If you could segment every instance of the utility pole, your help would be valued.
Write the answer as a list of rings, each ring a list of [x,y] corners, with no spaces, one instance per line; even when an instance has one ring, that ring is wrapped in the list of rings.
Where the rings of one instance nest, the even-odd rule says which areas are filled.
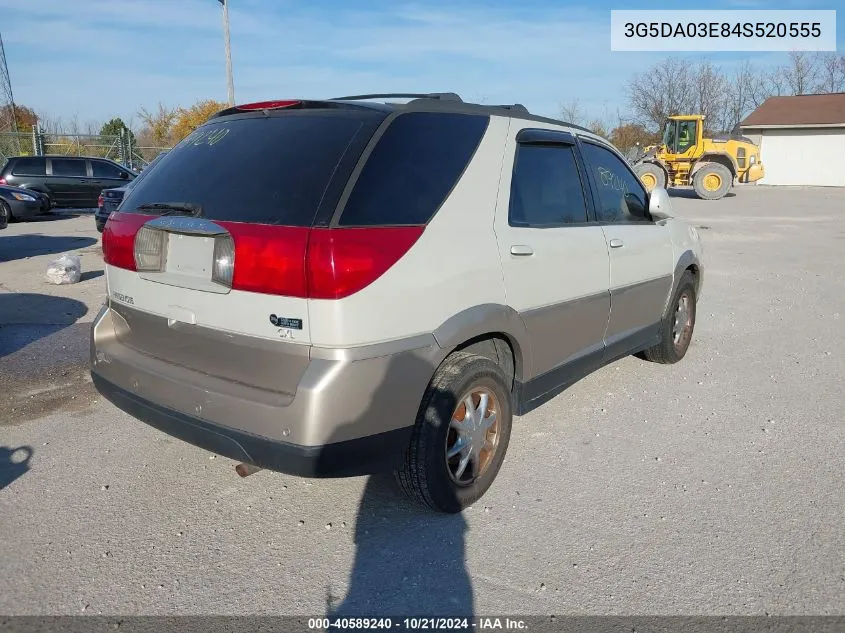
[[[234,87],[230,43],[229,20],[229,0],[218,0],[223,7],[223,18],[225,45],[226,66],[228,89],[228,102],[230,106],[234,106]]]
[[[2,37],[0,34],[0,132],[11,132],[10,141],[4,152],[0,147],[0,154],[7,153],[14,155],[19,154],[21,149],[17,126],[17,118],[12,88],[3,45]]]

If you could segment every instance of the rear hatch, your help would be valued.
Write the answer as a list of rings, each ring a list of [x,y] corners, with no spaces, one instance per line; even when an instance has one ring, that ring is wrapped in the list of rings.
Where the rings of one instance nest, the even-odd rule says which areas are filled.
[[[293,393],[307,361],[311,341],[307,302],[319,280],[309,279],[305,260],[310,243],[315,253],[328,254],[327,274],[334,275],[331,246],[320,248],[311,237],[315,227],[327,227],[355,164],[387,113],[373,108],[298,102],[233,108],[203,125],[163,157],[155,169],[128,190],[118,211],[107,222],[103,240],[110,305],[117,315],[116,335],[120,342],[140,353],[205,374],[267,390]],[[279,367],[279,351],[291,353],[286,367]]]

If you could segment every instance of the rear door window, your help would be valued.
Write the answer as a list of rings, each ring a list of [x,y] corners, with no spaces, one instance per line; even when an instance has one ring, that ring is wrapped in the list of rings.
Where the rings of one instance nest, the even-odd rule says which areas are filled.
[[[86,163],[84,159],[51,159],[52,171],[52,176],[73,177],[81,177],[83,178],[87,176]]]
[[[588,222],[588,218],[583,186],[572,145],[541,145],[521,144],[518,149],[512,180],[509,214],[509,224],[513,226],[541,228]]]
[[[478,115],[416,112],[399,115],[389,126],[379,140],[365,164],[346,204],[339,223],[346,226],[399,225],[422,225],[429,221],[455,185],[474,154],[487,128],[489,117]]]
[[[202,126],[165,155],[153,169],[130,189],[121,207],[122,212],[137,210],[142,205],[161,203],[188,203],[201,206],[201,217],[214,220],[311,227],[319,209],[327,205],[334,209],[343,187],[329,186],[336,180],[346,181],[363,148],[386,115],[373,111],[313,111],[244,115],[219,119]]]
[[[14,164],[12,174],[18,176],[42,176],[46,175],[46,160],[42,158],[20,158]]]

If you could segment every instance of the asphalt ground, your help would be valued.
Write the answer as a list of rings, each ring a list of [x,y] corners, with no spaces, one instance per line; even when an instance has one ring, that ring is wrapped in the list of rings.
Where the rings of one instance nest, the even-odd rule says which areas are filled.
[[[739,187],[733,196],[710,203],[676,191],[675,212],[698,226],[705,245],[706,273],[693,344],[682,363],[663,367],[628,357],[588,377],[545,406],[515,421],[507,459],[492,489],[472,508],[457,516],[434,515],[404,500],[386,477],[312,481],[264,471],[239,480],[232,461],[180,442],[137,422],[97,396],[87,377],[87,330],[105,295],[99,240],[90,215],[11,225],[0,233],[0,530],[3,539],[0,614],[435,614],[842,614],[845,610],[845,431],[842,390],[845,373],[845,189]],[[82,254],[83,282],[70,286],[50,286],[43,277],[49,260],[66,251]]]

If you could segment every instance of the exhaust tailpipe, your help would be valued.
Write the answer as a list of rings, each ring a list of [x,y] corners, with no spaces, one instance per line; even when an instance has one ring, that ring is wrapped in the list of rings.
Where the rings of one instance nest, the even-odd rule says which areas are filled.
[[[235,468],[238,475],[243,478],[253,474],[261,470],[261,468],[252,464],[244,463],[239,463]]]

